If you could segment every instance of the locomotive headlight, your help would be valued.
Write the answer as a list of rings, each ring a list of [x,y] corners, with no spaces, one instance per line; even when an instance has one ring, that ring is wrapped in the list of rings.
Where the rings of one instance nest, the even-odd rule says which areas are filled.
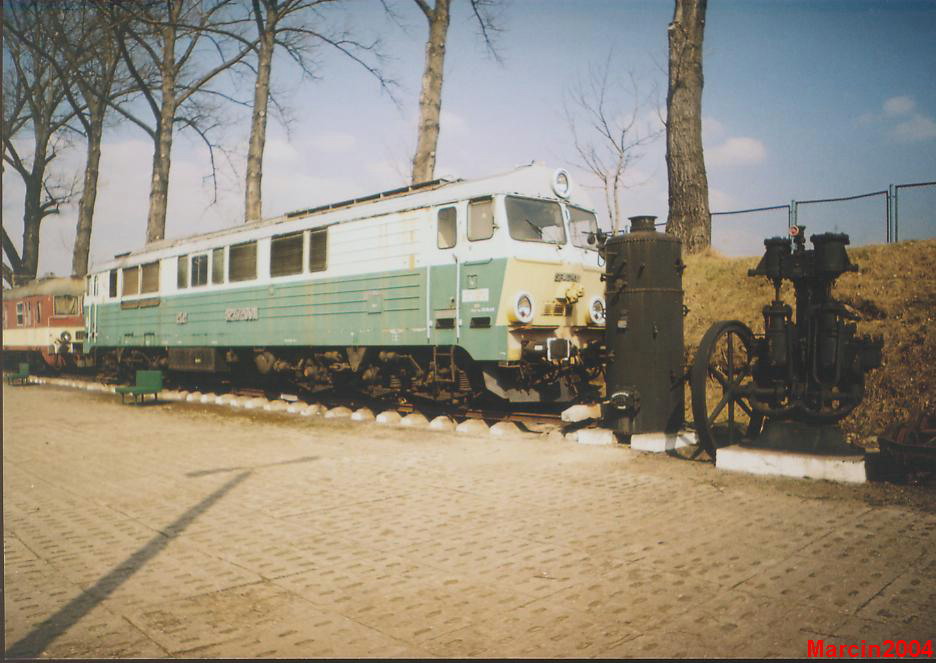
[[[604,325],[606,320],[606,314],[604,298],[599,295],[591,297],[588,308],[589,320],[592,324],[600,325]]]
[[[526,324],[533,320],[534,306],[534,301],[531,295],[525,292],[519,292],[515,298],[511,317],[515,320],[514,321]]]
[[[553,176],[552,187],[555,193],[562,198],[566,198],[569,196],[570,188],[570,184],[568,172],[562,168],[555,171]]]

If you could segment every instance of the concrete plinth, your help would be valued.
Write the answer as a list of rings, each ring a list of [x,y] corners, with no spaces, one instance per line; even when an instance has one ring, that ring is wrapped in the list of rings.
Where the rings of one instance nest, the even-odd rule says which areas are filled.
[[[564,422],[571,422],[573,423],[583,421],[587,419],[601,419],[601,411],[600,404],[577,404],[568,408],[561,413],[561,420]]]
[[[697,444],[697,439],[695,433],[690,431],[681,431],[677,433],[648,433],[638,434],[631,436],[631,448],[638,451],[660,453]]]
[[[595,445],[613,445],[617,443],[616,436],[612,430],[604,428],[584,428],[577,431],[575,440],[578,444]]]
[[[718,449],[716,464],[717,469],[755,474],[817,479],[851,483],[863,483],[867,481],[864,456],[850,455],[824,455],[790,451],[741,447],[736,445]]]

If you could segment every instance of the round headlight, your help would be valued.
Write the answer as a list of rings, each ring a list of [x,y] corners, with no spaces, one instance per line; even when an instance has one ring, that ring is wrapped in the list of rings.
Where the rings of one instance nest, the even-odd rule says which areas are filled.
[[[570,180],[567,171],[563,169],[559,169],[555,171],[553,178],[552,187],[557,195],[562,198],[567,198],[570,191]]]
[[[527,293],[520,292],[516,297],[514,303],[513,316],[517,322],[528,323],[532,321],[534,316],[534,305],[532,296]]]
[[[606,318],[606,314],[604,298],[600,295],[596,295],[591,298],[588,311],[591,324],[601,325],[605,324]]]

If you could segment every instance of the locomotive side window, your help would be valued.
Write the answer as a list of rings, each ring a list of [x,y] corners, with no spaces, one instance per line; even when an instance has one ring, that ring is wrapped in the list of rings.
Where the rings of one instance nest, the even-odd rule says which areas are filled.
[[[327,248],[328,228],[310,231],[309,261],[309,272],[315,272],[327,270]]]
[[[142,265],[141,293],[146,293],[157,292],[159,289],[159,261]]]
[[[54,315],[59,316],[74,315],[78,315],[78,297],[67,295],[53,297],[53,307]]]
[[[594,236],[598,229],[596,218],[593,212],[569,205],[571,241],[577,247],[589,249],[597,251],[597,243],[589,244],[589,236]]]
[[[17,326],[23,326],[24,322],[24,308],[22,302],[18,302],[16,305],[16,322]]]
[[[187,255],[177,257],[177,289],[183,289],[188,287],[188,265],[189,259]]]
[[[117,297],[118,291],[118,277],[117,270],[110,270],[109,275],[109,297],[113,298]]]
[[[212,265],[211,282],[214,284],[224,283],[225,279],[225,270],[224,247],[214,249],[212,253]]]
[[[457,212],[455,207],[448,207],[439,210],[437,220],[437,247],[440,249],[446,249],[454,247],[457,242]]]
[[[467,235],[469,240],[474,241],[488,239],[493,236],[494,229],[493,206],[493,199],[489,197],[487,198],[473,200],[469,202],[468,211],[468,224]]]
[[[231,245],[229,252],[229,281],[233,282],[257,279],[257,241]]]
[[[557,202],[509,196],[505,199],[510,237],[516,240],[562,244],[566,241],[561,209]]]
[[[293,233],[273,236],[271,240],[270,267],[270,275],[274,277],[302,273],[303,245],[303,232],[297,232]]]
[[[208,280],[208,254],[191,255],[191,279],[190,283],[192,287],[207,285]]]
[[[136,295],[139,291],[139,266],[137,266],[122,269],[123,275],[123,282],[122,295]]]

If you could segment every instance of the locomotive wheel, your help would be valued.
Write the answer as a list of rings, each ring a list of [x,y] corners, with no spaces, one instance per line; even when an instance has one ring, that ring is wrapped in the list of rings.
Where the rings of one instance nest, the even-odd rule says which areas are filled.
[[[754,412],[748,400],[739,392],[752,382],[752,365],[754,358],[754,341],[752,331],[740,321],[721,321],[710,327],[700,342],[690,373],[692,413],[700,446],[715,461],[717,448],[741,439],[745,434],[749,436],[758,433],[763,421],[762,417]]]

